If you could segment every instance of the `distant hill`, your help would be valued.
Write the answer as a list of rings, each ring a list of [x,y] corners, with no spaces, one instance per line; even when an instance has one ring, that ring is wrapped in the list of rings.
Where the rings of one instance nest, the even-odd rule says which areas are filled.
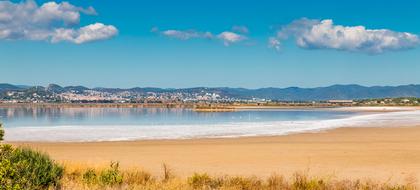
[[[403,97],[420,97],[420,85],[408,85],[392,87],[390,86],[380,86],[366,87],[358,85],[334,85],[329,87],[307,88],[300,88],[296,87],[284,88],[265,88],[253,90],[247,90],[240,93],[242,97],[254,97],[272,99],[293,101],[291,100],[319,100],[342,99],[366,99],[370,98]]]
[[[68,87],[64,87],[64,91],[67,91],[65,92],[69,91],[77,93],[82,93],[86,90],[90,90],[89,88],[82,86],[66,86]]]
[[[150,88],[152,87],[143,88],[137,87],[128,89],[112,88],[95,88],[91,89],[83,86],[72,86],[62,87],[55,84],[51,84],[46,87],[38,87],[20,86],[9,84],[0,84],[0,92],[11,91],[46,91],[46,93],[61,93],[65,92],[82,93],[87,90],[93,90],[103,92],[116,93],[126,91],[142,94],[151,93],[217,93],[223,97],[227,97],[243,99],[250,99],[254,98],[278,100],[289,101],[306,101],[317,100],[344,99],[357,99],[380,98],[409,97],[420,97],[420,85],[385,86],[376,86],[368,87],[357,85],[335,85],[326,87],[310,88],[288,87],[290,88],[262,88],[258,89],[230,88],[226,87],[214,88],[201,87],[176,89]]]
[[[62,93],[66,91],[66,89],[56,84],[49,84],[46,88],[47,91],[55,93]]]
[[[20,90],[26,88],[23,86],[15,85],[4,83],[0,83],[0,92],[12,90]]]

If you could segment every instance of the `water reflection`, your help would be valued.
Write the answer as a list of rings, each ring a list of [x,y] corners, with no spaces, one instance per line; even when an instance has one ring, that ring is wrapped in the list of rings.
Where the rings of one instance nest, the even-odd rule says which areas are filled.
[[[216,123],[239,122],[277,121],[294,120],[302,120],[331,119],[344,117],[353,113],[340,112],[297,110],[280,111],[266,110],[257,111],[253,110],[234,112],[216,112],[210,113],[196,112],[186,109],[180,109],[176,108],[172,109],[164,108],[54,108],[29,107],[25,108],[0,108],[0,120],[4,123],[6,127],[45,126],[59,126],[82,125],[151,125],[164,125],[187,124],[209,124]]]

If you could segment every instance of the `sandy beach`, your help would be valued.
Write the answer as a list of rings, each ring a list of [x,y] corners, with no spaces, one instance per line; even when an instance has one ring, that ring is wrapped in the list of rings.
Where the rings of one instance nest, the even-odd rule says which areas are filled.
[[[178,140],[162,140],[115,142],[64,143],[12,143],[16,145],[29,146],[48,153],[55,159],[61,162],[94,165],[98,166],[106,164],[112,161],[119,161],[123,167],[140,167],[160,176],[162,163],[166,163],[174,170],[177,175],[183,176],[198,172],[206,172],[216,175],[252,175],[264,177],[274,173],[278,173],[288,176],[297,171],[307,171],[311,174],[325,176],[333,176],[339,178],[368,178],[380,180],[402,181],[415,179],[420,179],[420,125],[411,127],[371,128],[341,128],[318,133],[309,133],[272,137],[264,137],[221,139]]]

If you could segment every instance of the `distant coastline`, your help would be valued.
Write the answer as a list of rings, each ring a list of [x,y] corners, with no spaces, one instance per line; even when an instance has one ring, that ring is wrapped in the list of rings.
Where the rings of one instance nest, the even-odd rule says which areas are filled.
[[[55,108],[53,107],[62,108],[180,108],[191,109],[199,111],[231,111],[245,109],[282,109],[305,108],[352,108],[375,107],[392,107],[396,108],[400,107],[415,108],[420,108],[420,106],[416,105],[383,105],[379,104],[375,105],[355,104],[353,105],[339,104],[317,103],[273,103],[267,104],[245,103],[233,103],[229,104],[223,103],[0,103],[0,108],[23,107],[38,107]]]
[[[220,87],[206,87],[184,88],[142,88],[138,87],[125,89],[115,88],[89,88],[82,86],[67,86],[63,87],[55,84],[51,84],[45,87],[41,86],[28,86],[5,84],[0,83],[0,102],[16,102],[39,103],[158,103],[203,102],[250,102],[257,103],[280,102],[296,103],[319,102],[326,102],[331,100],[335,100],[343,102],[354,100],[382,99],[386,102],[386,99],[407,98],[415,98],[411,104],[419,104],[420,92],[420,85],[382,86],[373,86],[369,87],[357,85],[334,85],[325,87],[309,88],[290,87],[288,88],[263,88],[255,89]]]

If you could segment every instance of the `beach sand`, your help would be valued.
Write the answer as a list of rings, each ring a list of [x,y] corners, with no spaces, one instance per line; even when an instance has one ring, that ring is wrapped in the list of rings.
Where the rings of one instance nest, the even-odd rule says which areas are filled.
[[[297,171],[305,171],[312,175],[329,176],[340,178],[387,180],[401,182],[415,178],[420,180],[420,125],[411,127],[361,128],[342,128],[316,133],[309,133],[272,137],[262,137],[222,139],[172,140],[161,140],[118,142],[61,143],[12,143],[16,145],[29,146],[48,153],[55,159],[61,162],[93,165],[97,166],[107,164],[111,161],[119,161],[123,167],[139,167],[149,171],[156,175],[161,175],[162,162],[168,164],[178,176],[186,176],[196,172],[207,172],[214,175],[239,175],[264,177],[274,173],[290,176]]]

